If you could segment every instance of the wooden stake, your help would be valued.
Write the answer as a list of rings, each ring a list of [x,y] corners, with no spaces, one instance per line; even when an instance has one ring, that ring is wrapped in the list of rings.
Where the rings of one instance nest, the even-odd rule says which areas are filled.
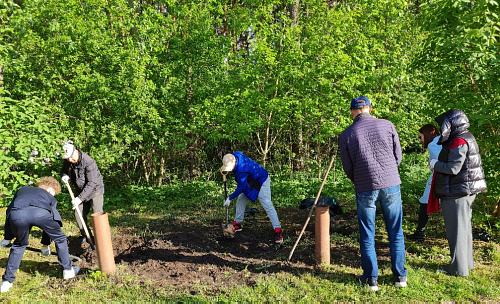
[[[326,171],[321,185],[314,202],[311,208],[307,219],[296,242],[295,243],[288,257],[288,261],[290,261],[297,246],[310,220],[312,214],[315,208],[320,196],[327,179],[330,170],[336,158],[336,152],[332,157],[332,158]]]

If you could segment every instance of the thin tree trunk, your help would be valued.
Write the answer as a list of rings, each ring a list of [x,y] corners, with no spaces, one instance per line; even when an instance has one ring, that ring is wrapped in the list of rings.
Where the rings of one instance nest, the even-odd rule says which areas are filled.
[[[304,119],[300,118],[299,122],[297,138],[297,156],[296,169],[301,170],[304,168],[304,146],[303,125],[303,120]]]
[[[292,25],[297,25],[299,19],[300,1],[301,0],[295,0],[295,1],[291,8],[291,13]]]
[[[263,144],[259,132],[256,133],[257,135],[259,145],[258,148],[259,151],[262,156],[262,162],[264,166],[266,165],[267,157],[270,147],[273,143],[270,143],[270,128],[272,117],[273,112],[270,112],[267,118],[266,124],[266,128],[264,140]],[[271,141],[274,142],[274,140]]]
[[[148,162],[143,153],[141,156],[141,157],[143,169],[143,174],[147,184],[149,184],[150,176],[150,174],[148,166]]]
[[[162,154],[160,158],[160,165],[159,172],[160,170],[158,181],[158,186],[161,186],[163,182],[165,175],[166,170],[165,169],[165,158],[163,154]]]
[[[274,138],[270,133],[271,124],[273,112],[271,111],[268,116],[266,120],[266,124],[265,139],[264,146],[262,143],[259,132],[256,132],[257,137],[259,146],[258,147],[259,152],[262,156],[262,162],[265,167],[265,165],[267,160],[267,156],[270,149],[273,145],[278,136],[279,132],[280,131],[276,131]],[[277,78],[276,81],[275,86],[275,90],[273,98],[277,98],[278,92],[279,78]]]

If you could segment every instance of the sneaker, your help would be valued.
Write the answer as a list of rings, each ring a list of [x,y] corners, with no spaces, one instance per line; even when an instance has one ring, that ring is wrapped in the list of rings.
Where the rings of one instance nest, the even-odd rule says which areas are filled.
[[[50,256],[51,252],[50,246],[44,246],[39,250],[41,251],[41,255],[44,256]]]
[[[90,247],[91,249],[91,245],[88,241],[87,238],[82,236],[82,237],[79,238],[78,241],[80,245],[80,248],[85,251],[89,249]]]
[[[86,237],[82,236],[79,236],[77,239],[77,243],[81,245],[87,242],[87,241]]]
[[[7,281],[3,281],[0,287],[0,292],[4,293],[5,292],[9,291],[10,289],[13,285],[14,284]]]
[[[80,270],[81,269],[77,266],[73,266],[71,269],[67,270],[63,270],[63,278],[66,280],[74,278],[78,273]]]
[[[437,273],[439,273],[452,276],[453,274],[453,273],[449,271],[449,265],[446,265],[442,266],[443,267],[437,269],[436,272]]]
[[[448,272],[442,268],[438,268],[437,270],[436,268],[436,273],[447,274],[448,274]]]
[[[373,278],[368,278],[358,277],[358,279],[361,285],[365,285],[368,290],[371,291],[375,292],[379,290],[377,279]]]
[[[275,237],[275,243],[278,244],[282,244],[284,240],[284,235],[283,237],[282,229],[278,227],[274,229]]]
[[[242,231],[242,228],[241,223],[239,223],[235,221],[233,221],[232,224],[234,232],[238,232]]]
[[[0,247],[2,248],[6,248],[10,245],[11,241],[12,240],[8,240],[4,239],[0,242]]]
[[[407,278],[405,277],[398,277],[395,281],[394,285],[396,286],[394,287],[402,288],[406,288],[407,286]]]

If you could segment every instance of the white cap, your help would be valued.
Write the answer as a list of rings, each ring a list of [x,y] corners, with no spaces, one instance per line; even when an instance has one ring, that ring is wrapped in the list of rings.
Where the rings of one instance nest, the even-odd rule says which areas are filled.
[[[236,159],[234,155],[232,154],[228,154],[224,155],[222,160],[223,164],[221,168],[220,169],[221,172],[228,171],[232,171],[234,168],[236,164]]]
[[[70,158],[73,154],[76,148],[71,140],[68,140],[63,146],[63,154],[62,158],[65,159],[66,159]]]

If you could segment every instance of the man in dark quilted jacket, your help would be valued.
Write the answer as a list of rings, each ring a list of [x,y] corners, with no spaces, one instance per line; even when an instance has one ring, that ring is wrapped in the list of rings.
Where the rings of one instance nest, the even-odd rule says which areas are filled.
[[[370,113],[372,109],[371,101],[365,96],[361,96],[351,101],[351,114],[354,122],[339,136],[339,148],[344,171],[354,184],[356,195],[358,221],[360,232],[360,243],[361,261],[363,272],[360,281],[373,291],[378,291],[377,281],[378,273],[377,257],[375,249],[375,228],[376,202],[378,201],[382,210],[389,238],[391,259],[391,265],[394,281],[396,287],[407,287],[407,271],[405,267],[405,246],[402,225],[402,203],[400,189],[401,184],[398,167],[402,159],[402,153],[398,134],[393,124],[386,120],[373,117]]]

